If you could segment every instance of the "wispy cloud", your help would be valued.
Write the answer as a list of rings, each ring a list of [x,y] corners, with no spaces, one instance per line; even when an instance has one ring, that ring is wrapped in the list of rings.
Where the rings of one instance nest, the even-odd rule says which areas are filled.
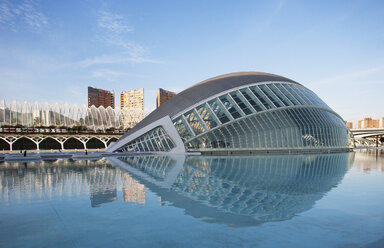
[[[15,32],[25,28],[25,25],[30,28],[31,31],[39,32],[48,25],[47,19],[43,13],[39,10],[39,3],[33,0],[9,1],[5,0],[5,1],[0,2],[0,23],[3,28],[6,27],[10,29]]]
[[[147,49],[143,46],[132,40],[132,36],[134,29],[128,22],[123,15],[109,12],[103,10],[99,12],[98,19],[99,37],[104,43],[109,45],[118,49],[118,52],[114,54],[96,56],[92,58],[88,58],[79,62],[80,66],[87,67],[104,64],[123,64],[130,63],[134,64],[143,63],[159,63],[161,62],[147,57]]]
[[[123,15],[115,14],[104,11],[100,11],[100,14],[98,22],[98,26],[108,32],[114,35],[121,34],[134,31],[133,30],[133,28],[128,25]]]

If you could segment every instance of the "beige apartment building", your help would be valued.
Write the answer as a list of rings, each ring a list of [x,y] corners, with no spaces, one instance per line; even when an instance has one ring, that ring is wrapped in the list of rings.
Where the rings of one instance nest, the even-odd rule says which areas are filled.
[[[120,122],[121,126],[125,129],[129,129],[133,127],[143,119],[145,115],[144,112],[144,89],[143,88],[139,89],[124,91],[120,92],[120,109],[121,107]]]
[[[144,110],[144,89],[142,88],[140,89],[130,90],[126,91],[122,91],[120,94],[120,108],[123,109],[123,108],[136,109]]]
[[[358,123],[358,127],[359,129],[364,128],[379,128],[380,126],[380,120],[374,120],[370,117],[366,117],[368,118],[364,118],[364,120],[359,120]],[[384,116],[382,119],[382,124],[381,126],[383,127]]]

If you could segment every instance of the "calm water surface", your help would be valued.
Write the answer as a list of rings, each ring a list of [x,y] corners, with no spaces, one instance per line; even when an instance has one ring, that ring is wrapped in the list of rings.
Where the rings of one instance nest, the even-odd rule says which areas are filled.
[[[25,163],[0,163],[0,247],[384,247],[384,152],[376,150],[360,150],[355,153],[344,153],[325,155],[269,155],[230,157],[195,156],[185,157],[145,156],[113,158],[90,161],[56,160]]]

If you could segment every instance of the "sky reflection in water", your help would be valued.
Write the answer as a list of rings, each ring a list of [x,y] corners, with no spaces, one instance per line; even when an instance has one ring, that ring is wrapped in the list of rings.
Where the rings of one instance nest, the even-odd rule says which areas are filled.
[[[0,228],[8,231],[0,233],[0,247],[43,246],[75,247],[90,246],[122,246],[128,243],[134,246],[250,246],[259,245],[268,247],[277,246],[283,242],[285,246],[306,247],[314,240],[318,242],[310,245],[328,247],[383,244],[384,216],[382,194],[384,190],[384,159],[381,151],[360,151],[356,153],[345,153],[312,155],[268,155],[233,157],[195,156],[154,156],[110,158],[97,161],[83,161],[61,160],[26,163],[0,163],[1,196],[0,211]],[[364,227],[364,236],[359,230]]]

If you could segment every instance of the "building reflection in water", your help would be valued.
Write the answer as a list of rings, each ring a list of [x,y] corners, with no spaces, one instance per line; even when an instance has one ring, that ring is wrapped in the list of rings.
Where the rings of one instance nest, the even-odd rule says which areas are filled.
[[[91,207],[97,207],[104,203],[113,202],[117,201],[117,197],[116,178],[117,170],[112,169],[108,169],[105,167],[93,167],[86,173],[89,185]]]
[[[117,201],[117,184],[120,178],[122,183],[122,193],[124,202],[131,202],[141,204],[145,204],[146,199],[145,186],[134,179],[127,173],[122,171],[118,168],[112,167],[105,158],[95,161],[77,160],[77,161],[61,159],[56,160],[36,161],[21,164],[19,163],[7,163],[5,162],[0,164],[0,195],[2,200],[7,201],[14,199],[21,201],[26,198],[45,198],[50,199],[54,197],[67,197],[78,196],[89,190],[90,203],[91,207],[98,207],[102,204]]]
[[[55,160],[41,161],[36,161],[22,164],[18,163],[2,163],[0,167],[0,191],[2,200],[7,201],[15,199],[19,201],[24,199],[45,198],[50,199],[54,197],[67,197],[78,196],[90,189],[89,180],[93,181],[90,176],[96,174],[91,172],[96,167],[105,167],[107,160],[93,161],[75,161],[60,159]]]
[[[44,161],[22,164],[2,163],[0,167],[0,192],[2,201],[47,198],[81,195],[89,191],[91,207],[98,207],[105,203],[118,202],[118,192],[121,186],[122,201],[142,204],[146,204],[146,188],[155,193],[162,205],[171,205],[184,210],[185,214],[202,219],[207,222],[222,223],[232,226],[241,226],[258,225],[265,222],[286,220],[312,208],[314,204],[341,181],[354,159],[354,153],[340,153],[336,154],[274,155],[243,156],[239,157],[191,156],[156,156],[114,157],[97,161],[76,161],[66,160]]]
[[[140,204],[145,204],[146,202],[146,195],[145,186],[134,179],[127,173],[123,173],[121,174],[122,184],[122,190],[123,200],[124,202],[128,202]]]
[[[338,153],[338,154],[282,155],[268,155],[233,157],[194,156],[186,157],[165,157],[157,156],[135,157],[109,158],[110,163],[123,169],[158,195],[163,203],[169,203],[176,207],[185,209],[185,214],[198,218],[203,218],[206,222],[223,223],[233,226],[240,226],[257,225],[265,222],[286,220],[312,208],[314,204],[341,181],[354,159],[354,153]]]

